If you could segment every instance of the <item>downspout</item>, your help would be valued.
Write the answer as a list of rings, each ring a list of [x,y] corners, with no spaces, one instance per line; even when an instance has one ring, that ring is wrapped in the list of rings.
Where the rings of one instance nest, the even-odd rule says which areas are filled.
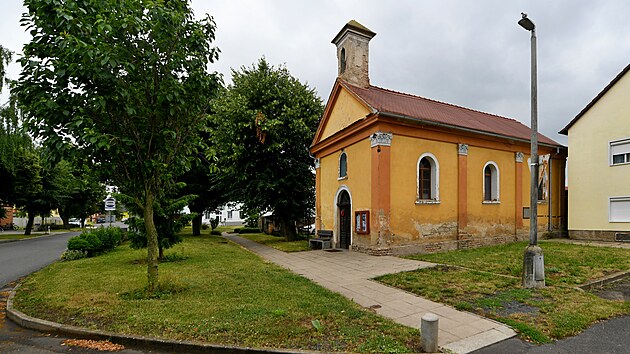
[[[552,168],[552,154],[550,153],[549,163],[548,167],[549,171],[549,179],[548,177],[549,183],[549,193],[548,212],[548,231],[552,231],[553,227],[552,226],[552,199],[553,189]]]

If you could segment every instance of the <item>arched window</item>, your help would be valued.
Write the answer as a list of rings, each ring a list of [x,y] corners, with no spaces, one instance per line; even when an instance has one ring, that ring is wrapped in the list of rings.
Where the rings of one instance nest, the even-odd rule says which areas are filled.
[[[347,157],[346,153],[342,151],[342,152],[339,158],[339,178],[343,178],[347,177]]]
[[[340,54],[340,73],[344,73],[346,68],[346,57],[345,48],[342,48]]]
[[[431,165],[428,158],[424,157],[426,158],[421,159],[419,166],[419,193],[420,199],[432,199],[431,187],[432,183],[431,178]]]
[[[439,167],[436,157],[429,153],[425,153],[419,158],[417,166],[417,202],[421,203],[434,202],[439,202]]]
[[[490,161],[484,166],[483,173],[483,198],[484,202],[499,202],[499,171],[497,166],[495,162]]]

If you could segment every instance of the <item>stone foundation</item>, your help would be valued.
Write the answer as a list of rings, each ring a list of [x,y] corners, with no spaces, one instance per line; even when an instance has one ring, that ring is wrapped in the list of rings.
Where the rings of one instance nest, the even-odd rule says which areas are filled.
[[[630,231],[619,231],[597,230],[569,230],[569,238],[571,239],[582,240],[603,241],[616,242],[616,234],[630,234]]]
[[[392,248],[386,247],[371,246],[366,247],[361,245],[352,245],[352,251],[354,251],[364,253],[375,256],[388,256],[393,255],[392,250]]]

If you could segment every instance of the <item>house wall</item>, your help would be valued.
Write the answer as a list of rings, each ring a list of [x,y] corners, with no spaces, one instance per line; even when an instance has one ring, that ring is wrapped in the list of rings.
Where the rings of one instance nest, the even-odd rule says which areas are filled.
[[[11,207],[2,207],[4,208],[6,213],[6,217],[4,218],[0,218],[0,226],[2,226],[10,224],[14,222],[13,217],[13,208]]]
[[[626,74],[579,119],[569,130],[568,184],[569,188],[569,234],[571,238],[609,240],[614,240],[615,231],[630,231],[630,222],[609,222],[609,197],[630,196],[630,164],[610,166],[609,147],[610,141],[630,138],[630,101],[628,97],[630,90],[630,75]]]

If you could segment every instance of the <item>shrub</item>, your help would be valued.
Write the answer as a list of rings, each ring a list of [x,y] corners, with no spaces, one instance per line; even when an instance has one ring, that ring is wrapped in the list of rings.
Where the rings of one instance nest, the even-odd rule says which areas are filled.
[[[218,228],[219,222],[219,218],[218,216],[216,217],[215,218],[210,220],[210,225],[213,231],[217,226]]]
[[[209,225],[204,223],[201,225],[201,229],[203,230],[207,230],[209,227]]]
[[[69,251],[76,251],[85,253],[87,257],[92,257],[102,253],[104,253],[113,249],[120,244],[122,237],[122,232],[119,228],[111,227],[101,228],[89,231],[85,231],[78,236],[73,237],[68,240],[68,245],[67,247]]]
[[[259,233],[261,232],[260,229],[256,228],[248,227],[245,227],[238,229],[238,233],[240,234],[255,233]]]
[[[86,251],[76,250],[67,250],[62,254],[61,259],[65,261],[70,261],[84,258],[88,257],[88,256]]]
[[[211,235],[214,235],[221,236],[222,233],[218,230],[212,230],[211,233]]]

